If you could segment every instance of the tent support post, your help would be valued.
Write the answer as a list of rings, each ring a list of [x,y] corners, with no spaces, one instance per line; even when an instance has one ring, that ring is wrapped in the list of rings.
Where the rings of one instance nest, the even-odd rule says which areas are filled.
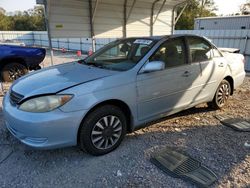
[[[173,10],[172,11],[172,23],[171,34],[174,34],[174,32],[176,24],[180,18],[186,8],[188,4],[187,2],[183,2],[181,3],[180,3],[174,6]],[[175,20],[175,16],[176,8],[181,5],[184,4],[185,3],[185,4],[179,15],[178,15],[176,19]]]
[[[175,26],[175,7],[172,11],[172,21],[171,34],[173,35],[174,34]]]
[[[151,10],[150,23],[150,36],[153,36],[153,32],[154,18],[154,12],[155,4],[160,0],[155,0],[152,4]]]
[[[51,36],[51,32],[49,23],[48,14],[48,9],[47,0],[44,0],[44,10],[45,22],[47,30],[48,35],[49,47],[51,58],[51,64],[53,67],[54,62],[53,64],[53,56],[54,58],[53,52],[52,41]]]
[[[94,23],[95,16],[96,12],[99,2],[99,0],[97,0],[95,4],[95,5],[92,16],[92,23]]]
[[[129,19],[133,9],[135,5],[137,0],[133,0],[132,6],[131,7],[127,16],[127,21]]]
[[[90,24],[90,28],[92,43],[92,49],[94,53],[96,51],[95,44],[94,28],[93,25],[93,13],[92,4],[92,0],[89,0],[89,12]]]
[[[175,26],[176,24],[185,10],[188,4],[186,3],[182,9],[178,16],[175,20]]]
[[[166,2],[166,0],[164,0],[155,18],[153,22],[154,25],[156,21],[157,21],[158,17],[162,10]]]
[[[127,34],[127,27],[126,29],[127,23],[127,0],[124,0],[123,13],[123,38],[126,38]]]

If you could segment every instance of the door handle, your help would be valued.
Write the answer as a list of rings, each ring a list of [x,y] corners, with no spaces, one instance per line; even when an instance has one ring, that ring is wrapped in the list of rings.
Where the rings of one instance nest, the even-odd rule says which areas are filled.
[[[182,75],[184,77],[188,77],[192,74],[188,71],[185,71]]]
[[[224,63],[221,62],[218,66],[220,67],[224,67]]]

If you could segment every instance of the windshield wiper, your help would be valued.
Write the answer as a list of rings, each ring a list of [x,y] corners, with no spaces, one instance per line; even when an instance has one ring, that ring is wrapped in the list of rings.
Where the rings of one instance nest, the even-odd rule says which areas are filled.
[[[100,68],[105,68],[105,66],[103,64],[91,62],[88,62],[84,61],[86,62],[85,65],[92,66]]]
[[[88,66],[92,66],[104,69],[115,70],[116,70],[116,69],[109,67],[106,66],[100,63],[89,62],[85,62],[87,61],[83,59],[81,60],[80,60],[77,62]]]
[[[83,59],[76,61],[81,64],[87,64],[87,62]]]
[[[86,62],[86,60],[82,59],[83,60],[78,60],[78,64],[79,63],[91,66],[100,67],[101,67],[100,64],[91,62]]]

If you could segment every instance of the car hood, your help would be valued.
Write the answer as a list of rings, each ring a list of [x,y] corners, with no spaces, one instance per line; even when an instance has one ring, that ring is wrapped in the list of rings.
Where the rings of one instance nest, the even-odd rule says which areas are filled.
[[[56,93],[65,89],[81,84],[98,79],[116,74],[118,72],[88,66],[76,62],[72,63],[68,63],[47,68],[29,74],[17,80],[13,85],[11,89],[16,92],[25,96],[25,98],[36,95],[45,94],[49,94]]]

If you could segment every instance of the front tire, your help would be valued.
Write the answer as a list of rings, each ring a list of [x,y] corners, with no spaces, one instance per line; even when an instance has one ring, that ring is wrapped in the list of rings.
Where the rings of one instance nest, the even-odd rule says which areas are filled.
[[[1,73],[2,81],[7,82],[12,82],[19,78],[27,73],[28,73],[28,69],[22,64],[14,62],[10,63],[9,63],[5,65],[2,69]]]
[[[230,84],[227,80],[223,80],[220,84],[216,91],[213,101],[210,104],[209,102],[209,106],[210,106],[215,109],[219,109],[223,108],[226,104],[230,96],[231,92],[232,89]]]
[[[91,112],[82,123],[79,132],[79,145],[82,150],[84,150],[93,155],[103,155],[108,153],[112,151],[118,147],[122,141],[126,133],[126,126],[127,128],[126,118],[123,112],[120,108],[112,105],[106,105],[98,108]]]

